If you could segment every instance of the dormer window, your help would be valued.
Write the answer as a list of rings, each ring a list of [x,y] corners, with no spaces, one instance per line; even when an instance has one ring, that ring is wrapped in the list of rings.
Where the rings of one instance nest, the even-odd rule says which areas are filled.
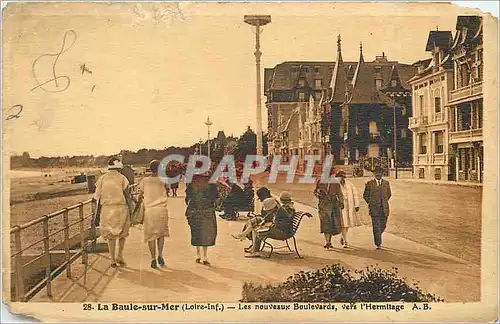
[[[397,87],[397,80],[391,80],[391,87]]]

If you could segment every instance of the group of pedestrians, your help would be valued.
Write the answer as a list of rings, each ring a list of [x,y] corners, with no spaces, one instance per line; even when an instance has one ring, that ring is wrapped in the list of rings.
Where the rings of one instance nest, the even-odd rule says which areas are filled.
[[[348,232],[349,228],[363,225],[361,217],[359,213],[360,203],[358,192],[355,186],[347,179],[344,171],[339,171],[335,176],[340,179],[339,183],[330,183],[326,184],[317,182],[314,194],[318,199],[318,212],[320,220],[320,231],[324,234],[325,240],[324,248],[327,249],[333,248],[332,237],[339,234],[341,235],[340,244],[345,248],[349,247],[348,242]],[[374,242],[377,250],[382,248],[382,234],[385,230],[389,213],[389,200],[391,197],[390,183],[382,178],[383,170],[379,165],[374,170],[374,178],[366,183],[363,195],[364,200],[368,205],[369,213],[372,223]]]
[[[129,235],[132,213],[140,212],[143,228],[144,242],[148,244],[151,257],[151,267],[155,269],[166,265],[163,253],[165,238],[170,236],[168,221],[168,189],[158,176],[159,161],[153,160],[150,164],[151,176],[143,178],[138,185],[139,197],[137,205],[141,208],[132,212],[132,199],[128,180],[120,171],[124,166],[118,158],[111,158],[108,162],[109,171],[100,177],[96,183],[94,199],[97,203],[97,213],[100,218],[100,234],[108,243],[111,262],[111,267],[125,266],[123,254],[126,239]],[[318,210],[320,222],[320,230],[325,236],[325,249],[333,248],[332,237],[341,234],[340,244],[344,247],[348,247],[348,232],[349,228],[363,225],[359,211],[360,206],[359,195],[354,185],[347,179],[344,172],[340,171],[336,175],[340,182],[327,184],[317,183],[313,194],[319,199]],[[208,258],[208,247],[215,245],[217,234],[217,222],[215,212],[215,203],[219,195],[217,184],[210,183],[211,171],[194,176],[191,182],[187,184],[185,200],[186,206],[185,214],[190,230],[192,246],[196,247],[196,262],[205,265],[210,265]],[[264,187],[257,190],[257,197],[262,203],[261,215],[248,220],[241,233],[232,236],[237,239],[250,238],[253,244],[245,249],[248,257],[259,256],[262,240],[267,236],[287,238],[292,232],[294,209],[290,192],[283,192],[278,200],[272,197],[269,190]],[[382,248],[382,233],[384,232],[389,214],[389,201],[391,194],[389,182],[382,178],[382,169],[378,166],[374,172],[375,178],[366,183],[363,198],[367,203],[372,221],[374,241],[377,249]]]

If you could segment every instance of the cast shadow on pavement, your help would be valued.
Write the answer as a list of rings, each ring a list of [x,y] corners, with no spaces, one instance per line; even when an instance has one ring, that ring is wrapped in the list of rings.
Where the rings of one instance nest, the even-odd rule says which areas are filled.
[[[186,270],[182,270],[172,269],[167,267],[154,270],[150,268],[141,270],[130,268],[125,268],[118,272],[117,278],[126,280],[136,285],[154,289],[162,289],[180,293],[185,292],[187,287],[215,291],[226,291],[230,289],[230,286],[223,282],[215,282],[193,272]]]
[[[352,247],[345,249],[337,249],[338,253],[374,260],[374,261],[391,263],[397,265],[407,266],[416,268],[427,269],[431,269],[444,272],[455,273],[471,277],[477,277],[466,271],[458,271],[443,267],[443,264],[456,266],[461,265],[468,266],[465,262],[461,262],[448,257],[435,256],[431,255],[384,247],[380,250],[360,248],[352,246]]]
[[[240,271],[234,269],[224,268],[212,265],[213,266],[209,267],[209,271],[211,271],[217,274],[222,277],[232,280],[236,279],[240,281],[251,281],[258,282],[267,280],[266,278],[261,276],[246,272]]]
[[[260,258],[270,262],[274,262],[284,266],[301,266],[315,269],[320,268],[334,264],[339,264],[343,267],[347,269],[352,269],[352,267],[344,262],[337,259],[324,258],[316,256],[308,255],[301,253],[302,258],[298,258],[297,254],[294,252],[274,252],[269,259],[267,257],[269,250],[263,252],[264,257]],[[299,249],[299,253],[301,252]]]

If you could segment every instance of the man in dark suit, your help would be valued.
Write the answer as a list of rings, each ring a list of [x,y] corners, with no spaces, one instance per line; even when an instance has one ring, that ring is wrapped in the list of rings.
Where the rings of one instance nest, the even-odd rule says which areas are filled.
[[[391,197],[391,191],[389,182],[383,179],[382,178],[383,171],[381,167],[377,166],[374,171],[375,178],[366,183],[363,196],[369,207],[369,211],[372,221],[374,241],[377,249],[381,249],[382,243],[382,233],[384,232],[389,214],[389,200]]]

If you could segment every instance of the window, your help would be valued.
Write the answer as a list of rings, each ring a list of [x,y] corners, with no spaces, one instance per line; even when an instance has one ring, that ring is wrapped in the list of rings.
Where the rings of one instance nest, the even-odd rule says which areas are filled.
[[[321,88],[322,86],[322,80],[320,79],[316,79],[315,82],[315,88]]]
[[[406,104],[402,104],[402,108],[401,113],[404,118],[407,114],[407,109]]]
[[[375,69],[375,73],[381,73],[381,67],[380,66],[376,66]]]
[[[299,92],[299,101],[305,101],[305,93],[303,92]]]
[[[403,128],[402,130],[401,128],[401,138],[406,138],[407,136],[407,129]]]
[[[397,80],[391,80],[391,87],[397,87]]]
[[[299,84],[298,82],[299,87],[305,87],[305,80],[303,79],[299,79]]]
[[[320,67],[319,66],[315,66],[314,69],[315,73],[319,73],[320,71]]]
[[[321,99],[322,92],[320,91],[316,91],[315,94],[315,100],[318,101]]]
[[[427,114],[425,114],[424,105],[424,96],[422,95],[419,96],[419,101],[420,115],[423,116]]]
[[[440,97],[436,97],[434,98],[435,100],[435,113],[440,113],[441,111],[441,102]]]
[[[419,134],[419,142],[420,146],[419,147],[419,154],[427,154],[427,134],[425,133],[421,134]]]
[[[444,145],[444,140],[443,131],[438,131],[440,132],[435,132],[435,153],[442,153],[444,152],[444,148],[443,143]]]
[[[369,133],[372,134],[377,134],[378,132],[377,125],[375,121],[370,121],[369,124]]]
[[[382,87],[382,81],[381,79],[377,79],[376,82],[376,87],[377,89],[381,89]]]

